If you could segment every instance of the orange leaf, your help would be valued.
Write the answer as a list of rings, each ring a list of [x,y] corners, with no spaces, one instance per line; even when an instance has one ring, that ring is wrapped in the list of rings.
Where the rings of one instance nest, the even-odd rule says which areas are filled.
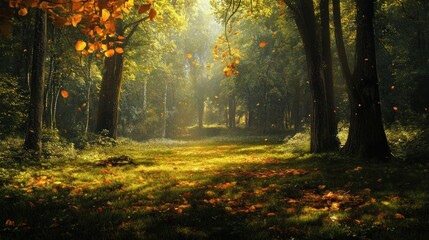
[[[404,219],[405,217],[405,216],[399,213],[397,213],[393,216],[397,219]]]
[[[73,26],[76,27],[78,23],[82,20],[82,15],[80,14],[76,14],[72,16],[71,21]]]
[[[395,105],[393,108],[394,111],[397,111],[398,109],[397,105],[396,107]]]
[[[151,4],[142,4],[144,5],[140,5],[138,9],[138,14],[141,14],[146,12],[150,10],[151,6]]]
[[[152,22],[155,17],[156,17],[157,13],[155,9],[150,9],[149,13],[149,17]]]
[[[115,53],[116,52],[112,49],[109,49],[109,50],[104,53],[104,54],[106,57],[110,57],[114,55]]]
[[[57,28],[61,28],[65,26],[67,22],[67,19],[63,17],[57,15],[57,16],[54,17],[53,21],[53,25]]]
[[[102,16],[101,16],[103,21],[107,21],[108,20],[110,16],[110,12],[106,9],[102,9]]]
[[[124,52],[123,48],[119,47],[118,47],[115,49],[116,53],[122,54]]]
[[[264,48],[267,44],[268,43],[264,41],[264,42],[259,43],[259,47]]]
[[[24,16],[28,14],[28,12],[27,8],[22,8],[18,11],[18,15],[23,16]]]
[[[186,53],[186,58],[190,59],[191,57],[192,59],[192,55],[188,53],[187,55]]]
[[[68,98],[69,96],[69,94],[67,90],[61,90],[61,96],[64,98]]]
[[[126,38],[124,37],[119,35],[118,37],[117,35],[117,39],[120,40],[124,40]]]
[[[86,45],[87,45],[85,41],[81,40],[78,40],[75,46],[75,48],[77,51],[81,51],[85,49]]]

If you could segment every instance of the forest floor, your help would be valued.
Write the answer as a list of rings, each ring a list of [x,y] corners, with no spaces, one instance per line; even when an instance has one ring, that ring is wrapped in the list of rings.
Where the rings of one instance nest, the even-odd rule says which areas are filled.
[[[143,143],[124,140],[114,147],[93,146],[66,156],[53,158],[36,163],[19,163],[0,154],[0,239],[267,239],[429,239],[429,165],[396,161],[384,163],[374,163],[348,159],[337,154],[314,155],[292,150],[276,137],[246,137],[228,138],[216,137],[205,140],[182,141],[164,140],[154,140]]]

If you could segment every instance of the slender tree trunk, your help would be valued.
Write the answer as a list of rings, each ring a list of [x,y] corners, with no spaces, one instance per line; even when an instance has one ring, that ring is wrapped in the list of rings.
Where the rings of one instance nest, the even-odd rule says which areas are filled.
[[[90,120],[90,112],[91,88],[92,81],[91,76],[91,72],[92,56],[89,56],[88,60],[88,64],[87,75],[88,73],[87,80],[87,92],[86,111],[86,117],[84,133],[86,136],[88,133],[89,126]]]
[[[367,158],[374,158],[381,160],[391,157],[382,121],[376,64],[376,59],[373,20],[374,16],[374,0],[356,0],[357,13],[356,18],[357,27],[355,61],[355,70],[352,79],[352,84],[349,88],[351,93],[350,111],[350,128],[348,138],[344,148],[345,153],[355,156]]]
[[[162,138],[166,138],[167,127],[168,111],[167,105],[168,89],[168,84],[167,82],[165,86],[164,99],[164,111],[163,116],[163,127]]]
[[[285,1],[293,10],[294,18],[301,36],[304,46],[305,52],[312,99],[311,128],[311,135],[310,152],[321,152],[334,151],[338,149],[338,141],[334,133],[331,133],[332,129],[332,119],[328,117],[328,106],[333,106],[333,103],[328,103],[332,98],[326,96],[326,87],[330,86],[325,84],[322,72],[321,45],[319,41],[319,36],[317,32],[317,25],[314,10],[313,0],[300,0],[292,3],[289,1]]]
[[[46,43],[46,28],[47,24],[46,14],[39,10],[37,10],[35,18],[35,29],[33,53],[33,60],[31,72],[31,81],[30,88],[31,86],[30,100],[27,123],[28,125],[26,136],[24,144],[24,148],[40,153],[42,148],[41,143],[42,131],[43,115],[44,77],[44,63]]]
[[[197,104],[198,120],[198,126],[199,128],[203,128],[204,114],[204,99],[202,97],[198,97]]]
[[[228,127],[231,128],[235,128],[236,126],[235,121],[236,113],[236,109],[235,98],[232,94],[228,99]]]
[[[302,117],[300,109],[300,104],[302,96],[301,95],[301,88],[299,84],[300,83],[297,83],[294,88],[294,95],[292,107],[292,116],[294,128],[294,132],[296,133],[302,130],[302,125],[301,121]]]

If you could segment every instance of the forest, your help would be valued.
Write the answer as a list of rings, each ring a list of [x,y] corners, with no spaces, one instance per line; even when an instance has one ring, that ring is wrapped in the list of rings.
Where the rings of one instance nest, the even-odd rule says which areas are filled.
[[[5,0],[0,2],[0,239],[350,239],[370,240],[375,239],[429,239],[429,74],[429,1],[425,0]]]

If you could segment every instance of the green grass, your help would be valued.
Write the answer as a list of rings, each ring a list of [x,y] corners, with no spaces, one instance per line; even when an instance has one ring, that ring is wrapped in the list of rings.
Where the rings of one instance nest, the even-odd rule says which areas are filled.
[[[24,162],[16,163],[17,157],[12,158],[7,151],[0,155],[0,239],[399,239],[429,239],[429,165],[397,161],[386,163],[372,163],[349,159],[335,154],[316,155],[306,154],[304,146],[296,147],[280,144],[281,139],[274,137],[217,137],[209,139],[189,141],[155,140],[144,143],[123,140],[115,147],[94,147],[62,157],[55,157],[37,164]],[[95,165],[97,161],[121,155],[129,156],[136,164],[112,167]]]

